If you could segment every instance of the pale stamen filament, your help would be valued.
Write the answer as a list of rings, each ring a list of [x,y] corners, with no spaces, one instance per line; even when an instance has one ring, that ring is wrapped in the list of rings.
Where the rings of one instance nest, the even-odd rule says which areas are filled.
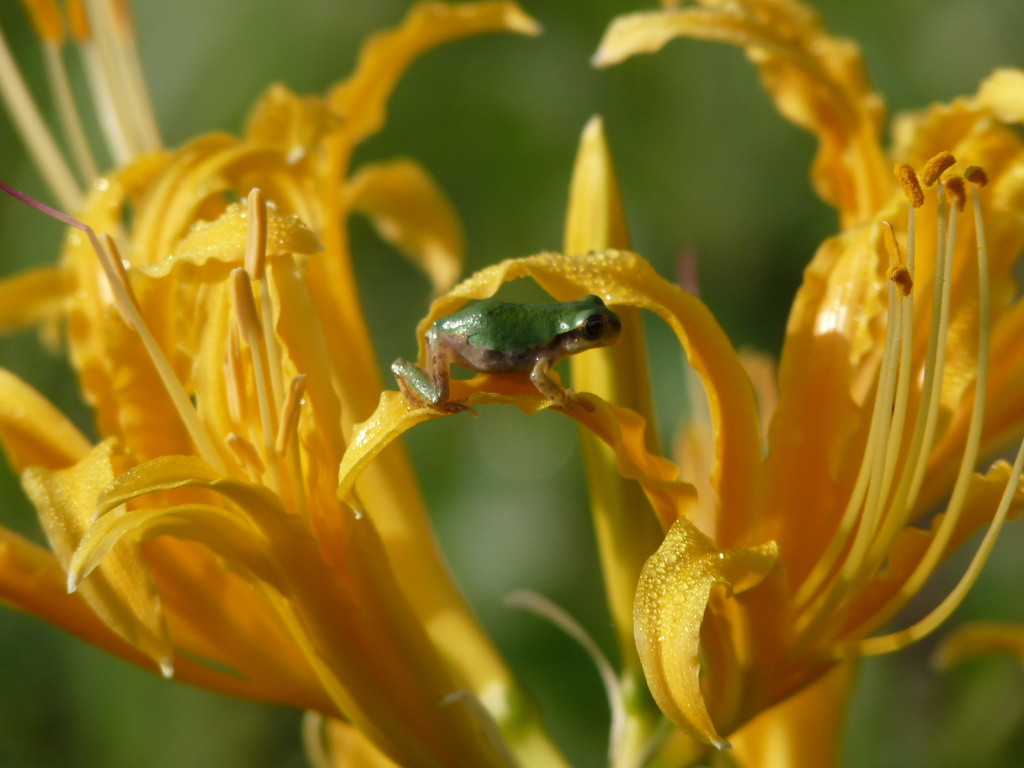
[[[96,45],[95,50],[99,68],[99,76],[109,96],[112,114],[126,157],[117,157],[120,165],[135,156],[158,149],[160,145],[158,136],[146,127],[156,122],[152,119],[152,109],[144,90],[139,94],[139,88],[133,84],[132,70],[137,71],[137,60],[128,52],[134,47],[129,25],[122,11],[116,11],[109,0],[86,0],[90,23]]]
[[[242,404],[245,399],[245,377],[243,371],[241,347],[237,325],[233,325],[229,330],[228,343],[224,364],[226,390],[225,394],[227,402],[229,415],[234,423],[241,424],[244,418]]]
[[[3,36],[0,31],[0,93],[11,117],[40,174],[60,206],[67,210],[77,210],[82,204],[82,192],[63,154],[44,120],[26,84]]]
[[[886,445],[889,432],[897,371],[897,354],[900,346],[896,337],[897,292],[894,284],[890,281],[885,342],[882,357],[881,375],[876,393],[871,424],[855,487],[836,533],[823,557],[819,559],[819,570],[814,571],[797,594],[798,600],[806,594],[806,599],[814,598],[814,590],[825,586],[825,579],[833,563],[844,547],[851,546],[851,551],[843,560],[838,575],[827,583],[827,587],[810,606],[805,606],[801,611],[802,624],[796,646],[804,645],[823,628],[846,593],[846,587],[852,577],[851,566],[867,547],[874,533],[882,475],[885,467]],[[851,534],[855,538],[850,546],[849,541]]]
[[[261,311],[260,315],[264,340],[266,345],[271,388],[272,402],[275,411],[280,412],[284,405],[285,396],[280,349],[274,327],[274,314],[266,261],[267,227],[267,207],[262,191],[255,187],[250,191],[247,201],[248,205],[247,218],[248,223],[245,262],[246,269],[252,280],[259,285]]]
[[[939,322],[933,323],[929,340],[929,353],[933,339],[935,343],[935,355],[926,357],[926,384],[930,385],[930,391],[922,395],[922,402],[927,401],[929,405],[925,420],[920,452],[910,454],[903,476],[912,475],[904,503],[898,508],[892,505],[889,523],[881,527],[878,541],[873,549],[855,561],[851,556],[849,561],[858,574],[857,587],[867,581],[874,575],[888,553],[891,542],[906,522],[916,500],[935,438],[947,344],[952,281],[953,254],[955,250],[957,226],[957,207],[946,205],[946,196],[943,184],[938,185],[939,216],[937,226],[943,235],[938,244],[939,249],[935,271],[937,287],[936,294],[939,298]],[[906,604],[893,599],[887,607],[871,617],[872,626],[877,627],[895,615]],[[948,168],[953,162],[952,156],[944,153],[931,163],[936,178],[935,167]],[[946,517],[959,517],[959,507],[954,506],[956,489]],[[857,593],[852,582],[847,585],[846,603],[852,602]],[[843,628],[840,621],[834,622],[830,633],[822,639],[827,641]],[[968,480],[977,452],[971,458],[965,453],[964,462],[970,461]],[[907,600],[916,593],[927,576],[918,582],[913,592],[907,592]],[[902,497],[902,480],[897,492],[897,499]],[[934,373],[929,382],[927,374],[929,370]],[[938,279],[941,274],[941,287]]]
[[[80,116],[72,95],[65,67],[59,50],[51,44],[44,44],[43,51],[56,109],[66,139],[83,185],[87,187],[100,175],[99,170],[88,143]]]
[[[920,443],[915,438],[911,444],[917,449],[910,454],[908,467],[904,471],[910,479],[906,494],[905,508],[910,509],[915,505],[927,467],[927,459],[934,445],[941,397],[941,391],[945,364],[951,294],[953,251],[955,247],[957,216],[947,205],[944,189],[941,183],[937,188],[938,215],[937,220],[937,242],[934,292],[932,300],[932,319],[926,356],[925,373],[920,401],[927,408]],[[935,322],[935,310],[938,306],[938,323]]]
[[[131,107],[131,116],[142,146],[146,152],[156,151],[162,147],[158,124],[152,105],[143,75],[134,33],[133,23],[130,17],[130,5],[122,0],[106,0],[114,18],[116,46],[126,91]]]
[[[245,470],[252,481],[257,482],[262,478],[266,470],[265,466],[257,450],[248,439],[236,433],[230,433],[225,438],[225,442]]]
[[[825,581],[836,569],[839,556],[861,519],[862,506],[873,476],[874,462],[869,459],[878,439],[887,408],[886,399],[879,392],[876,399],[864,455],[853,490],[839,525],[823,555],[796,593],[795,605],[801,612],[817,596]],[[908,269],[899,292],[890,290],[886,344],[882,359],[886,361],[896,345],[889,345],[888,329],[893,327],[893,297],[898,296],[897,316],[901,317],[902,341],[900,348],[900,384],[897,389],[899,398],[905,403],[909,377],[904,375],[909,359],[912,325],[912,302],[905,311],[902,301],[912,296],[910,290],[913,280],[913,267],[912,252],[908,250]],[[898,265],[898,249],[890,222],[883,222],[883,238],[890,253],[891,273]],[[887,451],[885,468],[887,488],[891,478],[891,466],[898,451]],[[896,424],[892,424],[889,431],[891,442]],[[902,417],[897,410],[897,417],[902,424]],[[890,369],[883,363],[882,371]]]
[[[166,391],[170,397],[200,455],[219,472],[226,472],[225,467],[188,394],[182,386],[169,362],[145,323],[130,288],[124,266],[113,239],[104,233],[101,237],[103,244],[98,253],[105,273],[114,295],[116,305],[127,325],[135,331],[146,349]]]
[[[912,350],[914,330],[914,293],[908,289],[904,298],[900,381],[894,406],[894,418],[890,434],[890,445],[897,449],[890,451],[886,467],[886,497],[888,497],[899,456],[898,448],[901,443],[907,416],[911,380],[916,369],[912,365]],[[905,495],[909,487],[908,474],[904,471],[894,497],[886,507],[874,538],[851,584],[850,592],[856,595],[866,581],[870,579],[884,560],[892,539],[906,522],[904,513]],[[908,214],[906,270],[912,284],[916,263],[916,210],[912,202]],[[908,455],[913,455],[920,444],[924,420],[918,418]],[[890,227],[893,248],[898,249],[895,239]]]
[[[283,488],[280,465],[275,448],[276,428],[275,413],[271,407],[269,390],[266,373],[262,326],[257,312],[250,279],[248,272],[243,267],[231,271],[233,293],[235,301],[236,317],[241,332],[249,345],[259,408],[265,460],[268,470],[268,485],[278,496],[283,498]]]
[[[277,453],[285,458],[288,464],[297,513],[309,525],[308,509],[305,493],[298,433],[300,415],[306,383],[306,375],[299,375],[292,379],[281,412],[275,446]]]
[[[841,646],[837,651],[841,656],[856,656],[873,655],[898,650],[928,634],[946,620],[959,605],[975,582],[992,550],[1004,523],[1019,485],[1024,462],[1024,440],[1022,442],[1001,500],[987,532],[969,567],[953,591],[926,617],[908,628],[895,633]],[[989,345],[990,305],[987,247],[979,197],[976,188],[972,188],[971,193],[976,225],[979,283],[979,344],[974,409],[968,431],[968,446],[953,494],[957,498],[969,453],[972,461],[965,473],[969,476],[973,473],[973,464],[977,457],[977,445],[980,441],[982,415],[977,412],[982,408],[987,390]],[[951,499],[950,508],[938,532],[908,583],[919,580],[918,573],[931,575],[937,561],[944,553],[961,508],[953,509],[954,503]],[[962,507],[965,490],[957,502],[957,507]],[[942,531],[949,523],[950,531],[944,536]],[[905,598],[902,589],[896,599]]]
[[[69,6],[69,13],[73,18],[78,17],[77,23],[73,23],[79,51],[92,99],[94,112],[98,119],[108,153],[116,166],[123,166],[133,159],[133,149],[119,114],[112,84],[107,78],[91,26],[81,5],[77,3]]]

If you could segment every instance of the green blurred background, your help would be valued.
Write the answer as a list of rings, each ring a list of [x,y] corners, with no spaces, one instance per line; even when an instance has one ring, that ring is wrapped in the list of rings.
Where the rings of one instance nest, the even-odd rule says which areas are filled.
[[[418,159],[436,176],[463,215],[469,244],[467,273],[500,259],[560,247],[568,182],[579,132],[591,114],[603,114],[619,171],[636,249],[672,278],[681,252],[699,253],[701,293],[736,344],[778,353],[790,301],[809,256],[835,228],[835,215],[811,193],[807,178],[814,142],[778,116],[740,52],[723,46],[686,41],[603,72],[587,64],[608,22],[618,13],[651,8],[654,3],[593,0],[523,3],[546,29],[537,40],[502,35],[465,41],[432,52],[415,64],[394,94],[387,129],[361,148],[356,162],[404,155]],[[531,418],[496,406],[476,418],[445,419],[415,429],[409,440],[445,549],[483,620],[544,708],[552,731],[576,766],[601,765],[606,747],[607,716],[597,676],[578,647],[538,619],[503,607],[500,599],[513,589],[532,588],[560,603],[613,652],[594,551],[574,425],[552,413]],[[112,659],[28,616],[0,612],[0,767],[303,766],[297,713],[224,698],[171,683]],[[135,6],[142,59],[165,140],[169,146],[210,130],[238,131],[255,97],[273,80],[315,94],[350,72],[362,37],[398,22],[410,3],[385,0],[267,2],[216,0],[139,1]],[[1024,765],[1024,673],[1009,659],[983,659],[941,676],[928,666],[933,640],[896,655],[866,662],[853,706],[844,755],[849,766]],[[816,4],[833,32],[861,41],[874,82],[894,112],[969,93],[995,66],[1021,64],[1022,0],[830,0]],[[381,366],[415,351],[414,326],[428,306],[428,282],[358,221],[352,222],[355,259]],[[1024,621],[1019,585],[1024,580],[1023,535],[1011,527],[977,589],[954,621],[981,618]],[[62,234],[58,225],[10,201],[0,201],[0,275],[54,260]],[[64,362],[41,351],[34,334],[0,340],[0,362],[38,386],[88,429],[89,422]],[[651,324],[651,352],[662,438],[668,443],[684,410],[680,350],[664,329]],[[50,202],[7,121],[0,118],[0,178]],[[32,83],[42,84],[35,41],[16,2],[0,2],[0,24]],[[0,523],[38,538],[38,524],[14,477],[0,478]],[[963,557],[938,577],[921,610],[941,599],[966,564]]]

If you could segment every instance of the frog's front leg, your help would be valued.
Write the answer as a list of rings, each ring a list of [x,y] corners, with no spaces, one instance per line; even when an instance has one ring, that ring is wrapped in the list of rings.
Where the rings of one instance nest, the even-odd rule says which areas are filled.
[[[426,370],[403,358],[396,359],[391,367],[400,389],[410,406],[414,408],[428,407],[451,413],[472,409],[467,406],[450,401],[450,371],[451,359],[449,350],[442,344],[429,344]]]
[[[581,405],[587,410],[592,410],[592,406],[584,401],[576,398],[574,389],[564,389],[547,374],[552,366],[552,360],[546,357],[541,357],[536,363],[530,374],[531,381],[539,391],[559,407],[570,408],[577,403]]]

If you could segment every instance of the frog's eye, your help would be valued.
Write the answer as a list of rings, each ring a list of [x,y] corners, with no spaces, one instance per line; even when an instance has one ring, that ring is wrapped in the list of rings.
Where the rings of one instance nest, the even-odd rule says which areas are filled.
[[[599,314],[595,314],[586,318],[582,326],[582,333],[585,338],[589,340],[596,340],[601,337],[607,322],[607,318]]]

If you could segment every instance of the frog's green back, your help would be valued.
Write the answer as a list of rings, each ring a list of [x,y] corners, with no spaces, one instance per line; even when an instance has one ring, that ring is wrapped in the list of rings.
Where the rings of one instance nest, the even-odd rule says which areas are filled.
[[[434,327],[442,333],[457,335],[465,334],[468,342],[475,347],[505,352],[512,352],[530,349],[548,344],[559,334],[572,330],[579,313],[594,309],[595,305],[589,301],[543,304],[516,304],[490,300],[483,300],[472,304],[450,316],[439,320]]]

